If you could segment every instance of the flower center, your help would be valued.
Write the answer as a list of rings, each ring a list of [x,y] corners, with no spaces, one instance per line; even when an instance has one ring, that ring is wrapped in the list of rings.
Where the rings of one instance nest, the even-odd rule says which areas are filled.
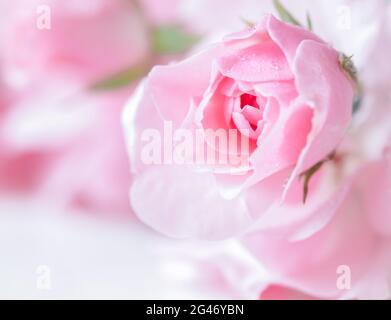
[[[238,98],[233,109],[232,118],[233,122],[236,127],[242,134],[248,136],[251,140],[256,140],[262,131],[263,123],[263,114],[265,103],[265,99],[248,93],[243,93]]]
[[[246,105],[253,107],[260,109],[259,108],[259,106],[257,102],[257,97],[253,95],[247,93],[240,95],[240,106],[242,110]]]

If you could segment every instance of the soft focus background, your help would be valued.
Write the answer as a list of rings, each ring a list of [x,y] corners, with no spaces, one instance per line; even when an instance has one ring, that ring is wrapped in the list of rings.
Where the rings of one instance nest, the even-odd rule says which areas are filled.
[[[244,28],[247,22],[257,22],[264,13],[273,12],[272,1],[263,0],[36,0],[0,0],[0,298],[131,298],[135,299],[162,298],[197,298],[256,299],[272,280],[259,264],[234,240],[216,243],[186,242],[164,238],[141,224],[132,213],[128,198],[131,177],[120,122],[121,111],[137,84],[154,65],[177,60],[230,32]],[[391,68],[387,58],[391,15],[390,0],[296,0],[283,2],[303,22],[307,13],[311,15],[315,31],[339,50],[352,55],[367,87],[386,90],[391,77]]]

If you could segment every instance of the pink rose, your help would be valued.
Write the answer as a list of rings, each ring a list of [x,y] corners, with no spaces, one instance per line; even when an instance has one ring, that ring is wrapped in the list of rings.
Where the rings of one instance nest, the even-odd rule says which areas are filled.
[[[318,300],[318,298],[313,296],[308,295],[295,289],[276,284],[271,284],[267,286],[262,291],[260,295],[260,300]]]
[[[19,80],[19,87],[22,79],[25,84],[35,83],[38,76],[41,81],[58,76],[65,78],[73,77],[73,81],[83,81],[89,84],[107,77],[142,62],[148,51],[148,45],[147,31],[140,16],[131,2],[116,0],[88,0],[81,2],[77,0],[62,2],[54,0],[17,0],[6,5],[3,23],[4,27],[2,43],[2,54],[4,58],[4,73],[13,81]]]
[[[128,172],[128,162],[119,120],[122,107],[133,88],[107,93],[97,92],[87,89],[94,83],[112,76],[118,72],[142,64],[149,51],[149,40],[147,36],[147,26],[133,4],[123,0],[72,0],[64,2],[53,0],[18,0],[4,4],[1,24],[0,69],[0,92],[7,92],[0,97],[0,192],[20,192],[43,196],[44,200],[66,205],[70,204],[96,211],[129,213],[128,190],[130,179]],[[50,29],[40,29],[37,25],[38,17],[42,18],[45,11],[39,9],[50,9]]]
[[[243,237],[243,244],[248,248],[264,267],[273,272],[274,276],[282,283],[310,295],[328,299],[389,299],[391,295],[390,283],[391,257],[391,210],[389,204],[391,192],[391,158],[388,151],[383,159],[366,164],[356,170],[348,183],[336,192],[334,197],[327,202],[320,203],[305,215],[312,218],[301,224],[300,232],[293,234],[286,231],[292,229],[293,222],[281,222],[281,213],[287,216],[293,215],[297,221],[299,208],[285,206],[278,211],[270,212],[269,218],[280,223],[274,223],[272,233],[259,230]]]
[[[391,112],[390,78],[383,49],[390,46],[390,19],[384,19],[372,50],[371,59],[365,64],[360,73],[360,79],[363,89],[363,98],[360,111],[356,114],[348,133],[338,149],[335,160],[323,166],[314,179],[317,187],[311,187],[311,197],[305,206],[293,203],[274,206],[258,220],[253,232],[243,237],[243,243],[258,260],[259,264],[271,271],[278,282],[310,295],[324,298],[361,299],[387,299],[391,297],[390,283],[391,257],[390,253],[391,237],[391,210],[389,204],[391,185],[391,127],[389,119]],[[391,6],[387,12],[390,17]]]
[[[180,4],[184,2],[183,0],[165,0],[164,2],[160,1],[152,0],[140,0],[140,5],[143,9],[147,17],[152,23],[156,25],[173,24],[178,24]]]
[[[178,237],[222,238],[246,231],[275,202],[303,203],[303,188],[297,179],[301,174],[329,156],[336,148],[344,135],[351,119],[353,94],[352,84],[340,66],[338,52],[307,30],[281,22],[272,16],[266,16],[257,26],[229,36],[219,43],[179,63],[154,68],[126,108],[123,119],[133,171],[136,179],[131,189],[131,202],[135,211],[144,222],[167,235]],[[180,154],[185,165],[177,161],[167,163],[167,158],[154,154],[152,162],[144,157],[151,146],[146,144],[152,133],[160,134],[161,141],[167,142],[167,129],[171,125],[174,133],[174,145],[181,145],[181,151],[174,148],[174,158]],[[232,131],[238,135],[232,139],[237,145],[229,143],[216,146],[209,137],[210,131],[223,133],[229,138]],[[191,150],[175,136],[179,129],[181,138],[185,135],[184,130],[194,137],[200,132],[204,139],[200,141],[195,139]],[[212,152],[218,161],[199,163],[198,154],[199,149]],[[227,155],[238,161],[222,161]],[[165,144],[161,150],[164,154],[168,150]],[[307,198],[311,202],[311,192]]]

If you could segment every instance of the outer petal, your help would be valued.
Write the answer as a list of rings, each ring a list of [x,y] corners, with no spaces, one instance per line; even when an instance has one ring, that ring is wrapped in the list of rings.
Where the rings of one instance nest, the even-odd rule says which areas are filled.
[[[145,167],[145,163],[143,163],[141,157],[142,149],[144,145],[141,140],[143,131],[147,129],[155,129],[159,133],[163,133],[163,122],[153,102],[150,94],[149,94],[146,82],[140,84],[136,91],[126,106],[122,115],[122,125],[124,129],[127,148],[131,164],[132,170],[135,174],[141,172]]]
[[[347,76],[339,66],[338,55],[336,51],[324,44],[309,40],[302,42],[297,51],[297,56],[295,61],[294,70],[297,89],[301,98],[314,109],[314,116],[312,122],[312,129],[308,137],[306,145],[301,154],[295,169],[287,186],[289,188],[293,181],[298,175],[325,158],[334,151],[342,139],[350,123],[352,114],[353,92],[353,87]]]
[[[191,100],[202,97],[208,86],[211,79],[212,67],[212,62],[223,50],[220,45],[215,45],[202,52],[187,59],[179,63],[166,66],[156,66],[151,72],[148,78],[148,84],[151,91],[152,97],[160,114],[164,120],[173,121],[174,127],[179,126],[185,118],[189,111]]]
[[[275,18],[274,16],[270,15],[267,21],[267,28],[269,35],[272,39],[281,49],[284,53],[286,58],[291,66],[293,67],[296,56],[296,52],[301,43],[305,40],[312,40],[321,43],[325,43],[313,33],[303,28],[295,26],[291,24],[285,23]]]
[[[243,197],[239,197],[233,200],[227,200],[221,197],[214,178],[212,174],[196,172],[183,166],[173,166],[155,166],[137,178],[131,189],[131,201],[134,211],[144,223],[169,236],[180,238],[222,239],[241,232],[249,226],[252,220],[247,214],[247,207]]]
[[[265,190],[262,186],[263,184],[256,185],[246,191],[247,202],[251,216],[259,218],[252,228],[258,232],[266,232],[271,235],[276,234],[283,235],[287,239],[294,241],[302,240],[308,238],[324,228],[331,221],[341,205],[350,189],[352,183],[351,179],[347,179],[341,183],[335,181],[335,172],[332,167],[326,165],[311,179],[309,187],[311,191],[305,204],[303,204],[303,190],[302,181],[296,181],[292,189],[293,191],[285,203],[274,202],[265,213],[261,210],[264,209],[258,203],[260,198],[260,194],[269,194],[269,198],[276,199],[281,193],[283,183],[288,175],[288,173],[276,175],[274,186],[270,183]]]

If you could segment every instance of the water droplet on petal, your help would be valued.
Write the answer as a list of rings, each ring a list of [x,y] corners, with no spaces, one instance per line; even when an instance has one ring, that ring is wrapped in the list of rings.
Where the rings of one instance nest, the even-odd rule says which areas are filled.
[[[273,69],[276,70],[280,70],[280,67],[278,63],[276,62],[272,62],[271,64]]]

